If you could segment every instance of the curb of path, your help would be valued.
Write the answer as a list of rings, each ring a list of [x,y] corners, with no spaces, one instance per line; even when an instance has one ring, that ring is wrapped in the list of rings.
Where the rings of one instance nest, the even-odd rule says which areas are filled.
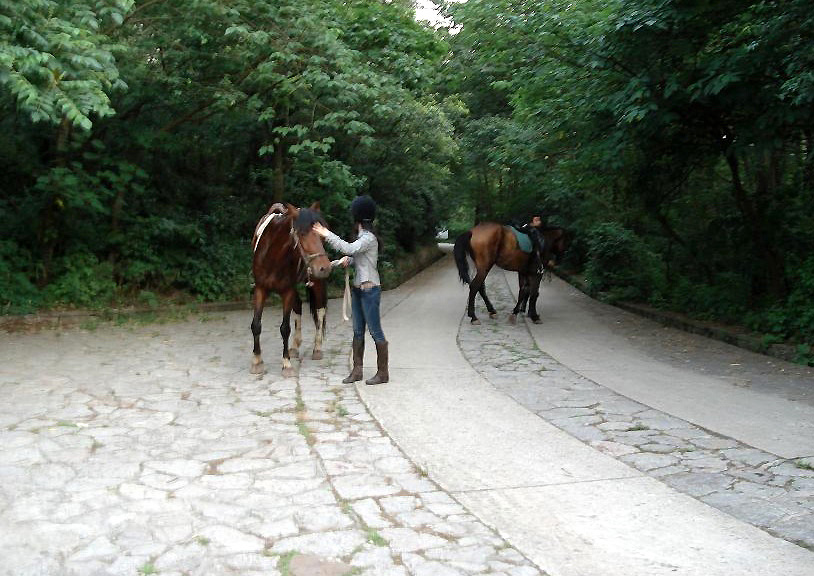
[[[20,315],[0,316],[0,331],[13,332],[32,330],[74,327],[88,321],[103,321],[114,320],[120,317],[132,317],[142,314],[154,314],[158,316],[194,313],[220,312],[251,309],[251,300],[240,301],[200,303],[158,307],[133,307],[106,309],[97,311],[87,310],[71,310]]]
[[[691,333],[708,337],[753,352],[795,363],[798,353],[796,346],[788,344],[767,344],[762,334],[751,332],[741,327],[733,326],[693,319],[679,313],[658,309],[644,304],[629,302],[616,302],[610,305],[652,320],[664,325]],[[590,297],[596,299],[587,292],[582,281],[574,275],[557,269],[554,273],[560,278]]]

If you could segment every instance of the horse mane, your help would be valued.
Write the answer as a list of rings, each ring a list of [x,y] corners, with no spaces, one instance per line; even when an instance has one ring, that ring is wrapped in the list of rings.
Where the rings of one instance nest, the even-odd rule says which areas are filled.
[[[326,222],[320,212],[306,208],[300,208],[296,219],[294,222],[294,226],[298,234],[306,234],[316,222],[326,226]]]

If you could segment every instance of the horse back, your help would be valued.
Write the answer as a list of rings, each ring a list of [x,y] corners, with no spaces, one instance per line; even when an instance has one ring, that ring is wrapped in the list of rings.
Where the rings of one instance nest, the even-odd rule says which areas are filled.
[[[472,237],[470,244],[473,258],[479,266],[490,267],[496,264],[500,267],[507,270],[521,270],[526,264],[529,256],[520,250],[516,237],[508,227],[496,222],[481,222],[471,229]]]

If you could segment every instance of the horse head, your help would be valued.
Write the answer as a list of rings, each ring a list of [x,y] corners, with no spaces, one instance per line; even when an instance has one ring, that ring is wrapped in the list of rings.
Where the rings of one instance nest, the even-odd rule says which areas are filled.
[[[317,279],[324,279],[328,277],[331,271],[331,264],[322,243],[322,238],[313,230],[313,226],[317,221],[325,226],[325,221],[320,211],[319,203],[315,202],[310,208],[298,208],[288,203],[286,207],[292,219],[291,233],[302,258],[307,266],[309,277]]]
[[[558,227],[546,227],[542,232],[545,239],[546,253],[545,258],[557,263],[561,260],[567,248],[567,241],[565,229]]]

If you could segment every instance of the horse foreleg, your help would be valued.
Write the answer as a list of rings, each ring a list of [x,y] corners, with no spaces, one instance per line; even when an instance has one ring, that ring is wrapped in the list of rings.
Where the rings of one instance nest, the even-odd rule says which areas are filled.
[[[260,336],[262,329],[261,323],[264,305],[267,296],[267,292],[263,288],[255,287],[254,294],[254,311],[253,320],[251,324],[251,329],[253,336],[254,345],[253,350],[253,358],[250,372],[253,374],[264,374],[264,366],[261,353],[260,340]]]
[[[321,360],[323,357],[322,348],[326,327],[326,307],[321,308],[317,309],[314,315],[316,332],[315,335],[315,339],[314,348],[312,354],[312,360]]]
[[[529,295],[529,285],[527,279],[521,275],[519,279],[519,290],[517,302],[509,318],[509,322],[512,324],[516,323],[517,314],[525,309],[525,303],[528,299]]]
[[[282,373],[284,377],[291,377],[296,375],[290,360],[289,347],[289,337],[291,332],[290,321],[290,317],[296,295],[295,291],[291,291],[283,296],[283,318],[280,327],[280,331],[283,343],[282,364],[283,368]]]

